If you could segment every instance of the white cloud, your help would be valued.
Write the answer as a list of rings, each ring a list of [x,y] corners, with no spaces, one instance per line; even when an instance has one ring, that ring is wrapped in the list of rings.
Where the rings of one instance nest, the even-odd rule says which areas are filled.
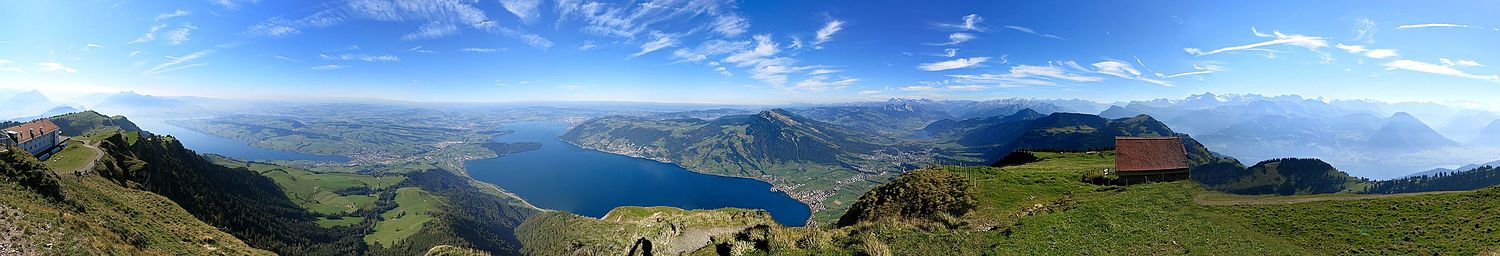
[[[815,69],[807,74],[813,76],[830,74],[841,72],[843,72],[841,70],[823,69]]]
[[[1107,60],[1092,64],[1092,66],[1096,68],[1095,72],[1127,79],[1141,81],[1169,87],[1173,85],[1170,82],[1153,79],[1142,75],[1142,73],[1136,69],[1130,64],[1122,61],[1114,60]]]
[[[494,53],[498,51],[498,49],[492,48],[463,48],[458,50],[461,52],[475,53],[482,54],[487,54]]]
[[[949,41],[945,43],[934,44],[937,45],[957,45],[977,38],[975,35],[966,33],[953,33],[948,36]]]
[[[1377,26],[1374,21],[1368,18],[1362,18],[1357,21],[1355,29],[1356,35],[1357,36],[1352,39],[1358,41],[1363,41],[1368,44],[1374,43],[1374,36],[1377,30]]]
[[[4,59],[0,59],[0,71],[3,71],[21,73],[25,71],[22,68],[18,67],[7,67],[14,62]]]
[[[1445,65],[1434,64],[1411,60],[1397,60],[1383,64],[1387,70],[1392,70],[1399,69],[1427,73],[1450,76],[1473,79],[1483,80],[1495,82],[1500,82],[1500,75],[1481,75],[1471,74],[1453,67],[1452,63]]]
[[[717,66],[714,70],[719,73],[725,76],[733,76],[733,73],[729,71],[726,67],[721,66]]]
[[[435,51],[424,49],[424,46],[419,46],[418,46],[408,49],[408,52],[414,52],[428,54],[433,54],[438,53]]]
[[[505,9],[519,18],[523,23],[530,24],[535,22],[541,16],[537,9],[541,2],[541,0],[499,0]]]
[[[939,55],[937,56],[950,57],[956,57],[958,49],[956,48],[946,48],[948,49],[944,49],[944,54]]]
[[[1341,43],[1334,46],[1337,48],[1352,54],[1360,54],[1370,58],[1381,59],[1399,56],[1394,49],[1368,49],[1361,45],[1346,45]]]
[[[750,47],[751,42],[747,41],[732,42],[723,40],[714,39],[702,42],[698,47],[692,48],[682,48],[678,49],[673,52],[673,57],[680,60],[673,63],[688,62],[701,62],[712,57],[731,53],[744,50]]]
[[[171,45],[178,45],[189,40],[189,38],[191,31],[197,29],[197,27],[186,23],[182,25],[177,29],[167,32],[167,39]]]
[[[219,5],[226,9],[230,9],[231,10],[236,9],[243,3],[250,3],[254,4],[259,2],[259,0],[212,0],[214,4]]]
[[[129,44],[134,44],[150,42],[155,40],[159,32],[169,26],[166,21],[173,18],[187,16],[192,13],[180,9],[173,12],[160,14],[154,19],[153,24],[148,30],[148,32],[134,40],[126,43]],[[184,22],[176,29],[168,32],[168,36],[173,46],[188,40],[189,32],[198,28],[188,23]]]
[[[1010,75],[1016,78],[1038,77],[1065,80],[1077,82],[1090,82],[1101,81],[1102,78],[1071,73],[1057,66],[1051,66],[1016,65],[1011,68]]]
[[[987,87],[980,85],[951,85],[946,87],[947,90],[952,91],[976,91],[980,90],[987,89]]]
[[[982,17],[976,14],[970,14],[962,17],[962,23],[954,24],[940,23],[936,23],[936,26],[943,29],[962,31],[975,31],[982,32],[987,30],[979,24],[983,21]]]
[[[280,55],[276,55],[271,57],[273,57],[273,58],[286,61],[297,62],[303,62],[300,60],[291,58]]]
[[[1327,43],[1325,39],[1320,37],[1314,37],[1294,34],[1292,35],[1283,34],[1278,31],[1274,31],[1272,35],[1267,35],[1256,32],[1258,37],[1273,37],[1276,39],[1243,45],[1227,47],[1205,52],[1197,48],[1186,48],[1185,51],[1198,56],[1203,56],[1216,54],[1231,51],[1254,50],[1266,50],[1259,47],[1279,45],[1289,45],[1301,47],[1311,50],[1315,50],[1323,47],[1327,47]]]
[[[939,71],[973,67],[978,66],[990,59],[990,57],[973,57],[971,58],[961,58],[950,60],[931,63],[924,63],[918,66],[919,69],[927,71]]]
[[[1067,39],[1055,35],[1036,32],[1035,30],[1025,27],[1011,25],[1004,28],[1006,28],[1026,33],[1042,37],[1063,40]]]
[[[380,55],[358,54],[343,54],[337,55],[319,54],[320,57],[325,60],[357,61],[372,62],[400,62],[400,57],[392,55]]]
[[[1398,30],[1406,29],[1425,28],[1478,28],[1483,29],[1481,27],[1466,25],[1446,23],[1426,23],[1422,24],[1415,24],[1401,25],[1396,28]]]
[[[1482,67],[1486,65],[1484,65],[1472,60],[1466,60],[1462,59],[1455,61],[1445,58],[1439,58],[1440,62],[1448,66],[1459,66],[1478,67]]]
[[[599,47],[591,40],[585,40],[577,49],[581,51],[585,51]]]
[[[239,34],[244,36],[274,38],[296,35],[310,29],[323,28],[340,25],[357,20],[367,20],[387,22],[421,22],[425,24],[445,24],[419,27],[417,31],[407,34],[402,38],[418,39],[431,36],[452,34],[449,25],[460,29],[467,28],[502,35],[517,39],[534,47],[549,48],[553,42],[536,34],[529,33],[513,28],[503,27],[498,22],[487,17],[484,10],[477,7],[478,1],[466,0],[436,0],[424,1],[402,0],[351,0],[335,4],[326,5],[321,9],[310,10],[309,15],[297,18],[274,17],[251,26]]]
[[[942,90],[936,87],[924,85],[914,85],[901,87],[898,89],[905,91],[929,92]]]
[[[325,65],[315,66],[308,68],[311,70],[319,71],[323,71],[338,70],[347,68],[349,66],[343,65],[331,64],[329,65]]]
[[[137,51],[133,51],[127,55],[130,57],[132,57],[140,55],[143,52],[138,50]]]
[[[145,76],[151,76],[167,72],[206,65],[202,63],[190,63],[193,61],[206,56],[213,54],[214,50],[201,50],[178,57],[166,56],[168,60],[142,72],[141,74]]]
[[[37,64],[40,66],[42,71],[51,72],[77,73],[77,70],[57,62],[42,62]]]
[[[712,30],[726,36],[737,36],[746,32],[747,32],[750,26],[749,20],[736,14],[728,14],[716,17],[712,25]]]
[[[458,33],[459,29],[457,26],[449,23],[435,22],[430,22],[419,27],[418,30],[407,34],[401,38],[408,41],[428,39],[434,39],[447,37]]]
[[[641,46],[641,50],[631,56],[632,58],[636,57],[665,48],[677,45],[679,42],[674,35],[656,32],[658,33],[653,33],[656,38],[655,40],[645,43]]]
[[[815,48],[819,48],[818,46],[828,41],[832,40],[832,36],[843,29],[842,26],[846,23],[840,20],[832,19],[826,23],[824,27],[820,29],[816,32],[816,36],[813,44]]]
[[[814,76],[813,77],[806,79],[795,84],[792,89],[797,90],[802,90],[812,92],[818,92],[844,88],[852,85],[859,81],[858,79],[850,78],[846,78],[828,81],[826,76]]]
[[[1205,70],[1201,70],[1199,71],[1193,71],[1167,75],[1162,76],[1162,77],[1167,78],[1173,78],[1185,76],[1199,75],[1210,74],[1215,72],[1216,71]]]
[[[90,51],[93,49],[101,48],[105,48],[106,47],[97,44],[89,43],[90,44],[86,44],[84,48],[84,51]]]

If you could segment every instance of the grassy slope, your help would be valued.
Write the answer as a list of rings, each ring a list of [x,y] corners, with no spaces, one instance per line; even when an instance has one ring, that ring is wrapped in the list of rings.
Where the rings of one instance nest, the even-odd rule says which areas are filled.
[[[428,222],[434,219],[430,211],[436,210],[439,204],[444,203],[443,198],[414,187],[397,188],[397,194],[395,198],[398,207],[394,209],[381,214],[382,220],[375,225],[375,232],[365,236],[366,243],[373,245],[378,244],[391,245],[416,233]]]
[[[624,206],[614,209],[599,220],[563,212],[551,212],[539,214],[527,219],[516,231],[524,246],[523,252],[532,255],[575,255],[582,254],[605,255],[622,255],[627,253],[638,238],[646,238],[653,242],[654,253],[665,255],[675,247],[686,251],[708,242],[712,235],[735,231],[756,225],[777,225],[766,211],[729,208],[710,210],[686,210],[669,207],[646,207]]]
[[[980,207],[960,219],[965,225],[951,229],[923,221],[865,223],[843,228],[777,228],[767,232],[773,254],[887,252],[897,255],[966,255],[989,254],[1014,255],[1059,255],[1234,254],[1286,255],[1371,253],[1384,254],[1450,254],[1469,255],[1500,250],[1500,217],[1491,213],[1500,208],[1500,187],[1471,192],[1376,199],[1268,205],[1202,205],[1194,202],[1195,197],[1219,198],[1236,197],[1208,191],[1189,181],[1118,187],[1098,186],[1077,182],[1086,174],[1112,164],[1113,156],[1106,153],[1098,155],[1081,154],[1043,154],[1043,162],[1001,169],[986,167],[942,167],[948,171],[966,176],[974,183]],[[830,241],[827,246],[799,242],[822,236]],[[695,253],[709,255],[712,251],[706,248]]]
[[[345,189],[362,187],[374,190],[385,189],[399,183],[405,178],[401,176],[378,176],[343,173],[316,173],[300,168],[252,162],[244,162],[218,157],[212,157],[216,164],[234,167],[245,167],[270,178],[282,187],[287,196],[300,206],[317,213],[332,214],[348,213],[360,209],[366,209],[374,205],[376,194],[340,196],[334,192]],[[357,218],[351,222],[357,222]]]
[[[31,253],[69,255],[124,254],[151,255],[268,254],[268,252],[252,248],[240,240],[197,219],[168,199],[149,192],[125,188],[97,176],[72,177],[71,172],[59,172],[62,191],[66,196],[66,202],[49,200],[31,190],[0,179],[0,244],[32,249]],[[25,233],[7,233],[13,229]]]
[[[49,169],[67,172],[84,168],[96,153],[95,150],[85,147],[81,143],[85,143],[79,140],[74,140],[66,143],[63,149],[44,162]]]

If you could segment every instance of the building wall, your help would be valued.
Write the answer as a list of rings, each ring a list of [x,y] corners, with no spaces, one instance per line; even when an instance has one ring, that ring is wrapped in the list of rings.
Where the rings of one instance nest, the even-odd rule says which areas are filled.
[[[29,141],[20,143],[19,147],[35,156],[39,156],[57,144],[59,137],[59,131],[53,131],[45,134]]]

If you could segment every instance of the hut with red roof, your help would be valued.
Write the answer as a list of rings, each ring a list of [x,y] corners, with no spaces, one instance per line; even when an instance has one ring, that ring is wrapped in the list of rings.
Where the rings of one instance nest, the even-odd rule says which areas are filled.
[[[1119,182],[1130,184],[1184,180],[1189,178],[1189,169],[1186,150],[1179,137],[1116,137],[1116,143],[1115,174],[1120,178]]]

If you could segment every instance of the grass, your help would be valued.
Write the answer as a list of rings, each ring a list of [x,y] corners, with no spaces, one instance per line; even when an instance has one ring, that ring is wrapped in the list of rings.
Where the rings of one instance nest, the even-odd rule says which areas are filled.
[[[530,255],[575,255],[582,254],[605,255],[626,255],[636,239],[645,238],[652,242],[655,254],[670,255],[671,249],[680,247],[684,252],[708,243],[712,236],[725,234],[756,225],[776,225],[769,213],[759,210],[728,208],[709,210],[686,210],[670,207],[648,207],[622,206],[612,210],[599,220],[562,212],[549,212],[539,214],[527,219],[515,232],[523,244],[523,253]]]
[[[109,254],[132,255],[206,255],[221,254],[242,255],[246,254],[267,255],[271,253],[250,247],[240,240],[197,219],[167,198],[148,192],[121,187],[99,176],[72,177],[61,178],[62,187],[70,203],[52,202],[27,189],[5,181],[0,181],[0,233],[10,230],[24,230],[15,240],[0,239],[0,243],[32,249],[32,253],[44,255],[94,255]],[[0,234],[3,239],[9,235]]]
[[[299,168],[255,162],[243,162],[215,156],[214,161],[219,164],[232,167],[245,167],[270,178],[278,184],[289,198],[300,206],[314,212],[328,214],[339,214],[372,207],[376,198],[375,193],[363,194],[339,195],[334,192],[345,189],[364,187],[373,191],[386,189],[402,181],[406,177],[400,176],[379,176],[345,173],[317,173]],[[343,223],[338,220],[330,223]]]
[[[367,244],[389,246],[418,232],[424,224],[432,220],[433,216],[428,212],[437,210],[438,205],[442,203],[443,198],[414,187],[405,187],[397,189],[395,201],[398,207],[381,214],[383,220],[376,223],[374,232],[364,237]]]
[[[1043,161],[1016,167],[943,167],[939,169],[963,175],[973,183],[980,207],[947,223],[960,223],[954,227],[929,220],[889,221],[857,224],[849,227],[772,228],[765,236],[772,255],[877,253],[886,252],[896,255],[1131,255],[1232,254],[1245,255],[1444,254],[1473,255],[1495,251],[1500,242],[1500,215],[1493,213],[1500,208],[1500,187],[1471,192],[1372,199],[1265,205],[1202,205],[1194,200],[1278,200],[1321,197],[1339,198],[1348,195],[1282,196],[1237,196],[1211,192],[1190,181],[1145,184],[1124,187],[1092,185],[1079,180],[1114,163],[1111,152],[1089,153],[1037,153]],[[711,249],[698,250],[695,254],[711,254]]]
[[[97,152],[93,149],[88,148],[82,145],[83,141],[73,140],[66,143],[63,149],[49,158],[44,163],[49,169],[60,172],[70,173],[86,166],[91,161]]]

